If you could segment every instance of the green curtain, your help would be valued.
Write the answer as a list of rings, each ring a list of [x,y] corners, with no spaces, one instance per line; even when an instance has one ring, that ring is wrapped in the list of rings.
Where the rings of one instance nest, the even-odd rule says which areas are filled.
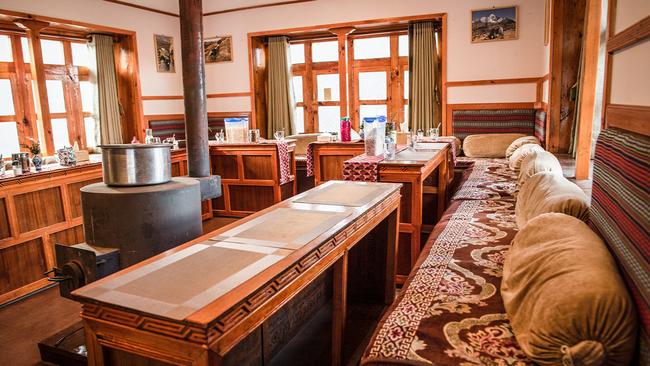
[[[441,120],[441,111],[440,92],[441,88],[440,65],[440,59],[438,50],[439,36],[436,32],[434,23],[430,21],[413,23],[409,24],[409,116],[411,130],[421,130],[426,131],[430,128],[439,126]]]
[[[113,37],[108,35],[94,34],[89,44],[89,48],[91,55],[91,60],[95,61],[94,66],[91,62],[90,81],[95,85],[95,120],[98,124],[99,140],[102,144],[108,144],[123,143],[120,115],[120,108],[117,87],[116,67],[114,58]]]
[[[293,122],[294,114],[294,101],[291,83],[291,77],[289,55],[289,42],[286,36],[269,37],[268,56],[268,80],[267,113],[268,118],[267,127],[267,137],[272,138],[275,132],[279,130],[284,130],[285,136],[294,134]]]

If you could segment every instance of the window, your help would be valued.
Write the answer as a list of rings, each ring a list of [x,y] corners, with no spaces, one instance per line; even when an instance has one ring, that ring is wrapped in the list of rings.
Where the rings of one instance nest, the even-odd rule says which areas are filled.
[[[354,56],[355,60],[383,58],[389,58],[391,53],[390,46],[390,37],[377,37],[373,38],[361,38],[354,41]]]
[[[0,34],[0,152],[3,156],[20,151],[20,145],[29,143],[31,138],[37,139],[48,135],[53,136],[51,142],[41,141],[42,145],[49,145],[43,153],[49,155],[54,154],[55,150],[65,146],[70,146],[77,142],[81,148],[97,146],[97,128],[93,117],[94,103],[94,88],[89,81],[89,65],[90,59],[86,42],[66,39],[50,38],[40,39],[44,66],[42,71],[46,80],[44,91],[47,98],[50,115],[49,124],[37,120],[35,106],[38,99],[34,93],[35,89],[30,67],[29,44],[27,38],[16,34]],[[20,73],[15,72],[18,63],[13,60],[24,60],[24,72]],[[48,133],[42,129],[52,128]],[[18,43],[21,47],[11,47]]]
[[[312,62],[338,62],[338,41],[328,41],[326,42],[316,42],[312,43]]]

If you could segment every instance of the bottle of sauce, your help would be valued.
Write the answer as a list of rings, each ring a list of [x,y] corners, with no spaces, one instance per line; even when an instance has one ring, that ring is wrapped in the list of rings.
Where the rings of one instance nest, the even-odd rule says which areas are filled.
[[[349,117],[343,117],[340,122],[340,140],[343,142],[350,142],[351,140],[351,123]]]

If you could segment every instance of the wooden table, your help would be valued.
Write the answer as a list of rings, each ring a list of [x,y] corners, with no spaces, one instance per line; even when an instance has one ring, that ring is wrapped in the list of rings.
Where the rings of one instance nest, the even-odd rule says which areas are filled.
[[[150,259],[75,291],[72,295],[83,304],[82,316],[85,327],[89,365],[126,364],[238,365],[337,364],[357,361],[383,310],[394,300],[395,255],[399,214],[399,184],[348,182],[335,181],[322,185]]]
[[[313,151],[313,161],[314,185],[317,186],[331,180],[338,180],[342,179],[342,172],[343,162],[353,157],[364,153],[365,149],[363,141],[358,141],[354,142],[314,142],[310,144]]]
[[[55,265],[54,243],[73,245],[84,242],[84,237],[80,195],[80,188],[86,185],[103,181],[101,161],[98,156],[91,155],[91,161],[79,163],[75,166],[62,166],[58,164],[43,165],[43,171],[16,176],[10,171],[5,178],[0,178],[0,261],[3,265],[0,284],[0,304],[4,303],[39,289],[49,284],[43,273]],[[172,174],[176,176],[187,174],[187,158],[185,150],[172,151]],[[203,209],[205,219],[212,217],[209,202],[205,201]]]
[[[419,144],[415,150],[405,150],[397,154],[394,159],[387,159],[379,163],[379,182],[386,182],[402,183],[399,234],[399,239],[397,275],[397,283],[403,283],[418,259],[423,242],[443,213],[446,206],[448,178],[452,162],[449,145],[445,142],[435,144]]]
[[[213,211],[217,216],[244,217],[288,198],[296,194],[294,150],[295,140],[284,140],[288,143],[291,174],[291,181],[282,184],[278,148],[275,143],[218,143],[210,140],[210,154],[212,174],[221,175],[222,189],[222,196],[212,201]]]

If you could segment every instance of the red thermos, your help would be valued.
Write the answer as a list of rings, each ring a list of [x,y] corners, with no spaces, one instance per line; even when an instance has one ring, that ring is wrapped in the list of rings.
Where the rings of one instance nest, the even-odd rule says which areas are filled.
[[[351,123],[349,117],[345,117],[341,119],[340,124],[340,140],[343,142],[347,142],[351,141]]]

